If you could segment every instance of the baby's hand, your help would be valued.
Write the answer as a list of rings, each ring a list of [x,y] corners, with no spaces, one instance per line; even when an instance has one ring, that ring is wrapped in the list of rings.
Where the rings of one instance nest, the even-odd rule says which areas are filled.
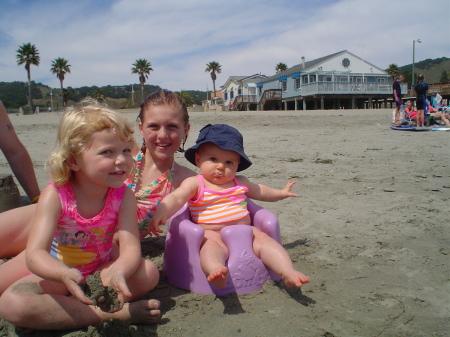
[[[166,223],[166,221],[155,215],[155,217],[151,220],[150,225],[149,225],[147,230],[149,235],[151,236],[154,235],[159,237],[161,232],[162,234],[163,232],[163,230],[158,227],[161,225],[165,225]]]
[[[95,304],[94,302],[86,296],[84,292],[82,287],[84,287],[85,281],[80,271],[74,268],[64,269],[61,280],[68,289],[72,295],[79,299],[83,303],[89,305]]]
[[[288,181],[287,185],[281,190],[281,192],[283,199],[289,197],[296,197],[297,195],[297,194],[290,192],[290,191],[292,187],[295,183],[295,181]]]

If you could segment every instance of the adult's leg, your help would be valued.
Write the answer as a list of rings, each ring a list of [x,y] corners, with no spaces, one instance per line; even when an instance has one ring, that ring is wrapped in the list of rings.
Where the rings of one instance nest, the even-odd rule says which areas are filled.
[[[265,233],[256,228],[252,227],[254,236],[253,241],[253,248],[255,255],[259,257],[265,265],[275,272],[283,281],[287,287],[300,287],[304,284],[310,282],[309,278],[302,273],[294,269],[292,262],[286,250],[275,240]]]
[[[399,125],[401,124],[400,115],[401,107],[400,105],[396,105],[395,116],[394,125]]]
[[[25,256],[25,250],[15,257],[0,265],[0,295],[10,286],[17,281],[26,276],[31,274],[26,265]]]
[[[32,205],[24,206],[0,213],[0,258],[16,256],[25,249],[28,237],[33,221],[37,205],[33,203]]]

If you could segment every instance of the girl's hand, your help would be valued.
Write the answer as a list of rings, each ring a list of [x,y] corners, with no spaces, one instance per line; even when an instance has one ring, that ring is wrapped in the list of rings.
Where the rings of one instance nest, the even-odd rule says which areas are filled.
[[[114,312],[121,310],[125,302],[125,299],[132,297],[132,295],[127,285],[125,277],[121,274],[114,272],[112,268],[107,268],[102,270],[100,274],[101,279],[104,286],[108,286],[113,288],[117,294],[117,298],[120,303],[119,307],[111,311]]]
[[[295,183],[295,181],[289,181],[285,187],[281,190],[281,194],[283,198],[283,199],[289,197],[296,197],[297,195],[297,194],[290,192],[290,191],[292,187]]]
[[[63,271],[62,274],[61,280],[65,285],[73,296],[80,300],[83,304],[92,305],[95,303],[86,296],[83,290],[84,285],[85,281],[80,271],[74,268],[68,268]]]

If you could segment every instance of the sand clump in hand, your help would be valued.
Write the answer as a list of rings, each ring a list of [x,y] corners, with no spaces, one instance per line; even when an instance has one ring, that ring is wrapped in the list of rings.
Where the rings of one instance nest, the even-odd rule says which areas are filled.
[[[86,278],[86,283],[85,292],[86,296],[90,298],[94,303],[95,305],[99,306],[102,310],[106,312],[110,312],[120,307],[120,302],[117,297],[117,292],[111,287],[103,286],[100,275],[100,271],[96,271],[94,274],[90,275]]]

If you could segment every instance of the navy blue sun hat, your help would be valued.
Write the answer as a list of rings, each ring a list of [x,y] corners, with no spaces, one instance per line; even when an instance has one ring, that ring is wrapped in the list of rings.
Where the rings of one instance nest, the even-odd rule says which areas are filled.
[[[252,163],[248,157],[244,154],[243,138],[242,134],[237,129],[225,124],[208,124],[201,129],[195,145],[185,151],[185,158],[192,164],[196,165],[195,158],[195,154],[201,145],[210,142],[225,150],[234,151],[240,155],[240,162],[236,171],[243,171],[252,165]]]

